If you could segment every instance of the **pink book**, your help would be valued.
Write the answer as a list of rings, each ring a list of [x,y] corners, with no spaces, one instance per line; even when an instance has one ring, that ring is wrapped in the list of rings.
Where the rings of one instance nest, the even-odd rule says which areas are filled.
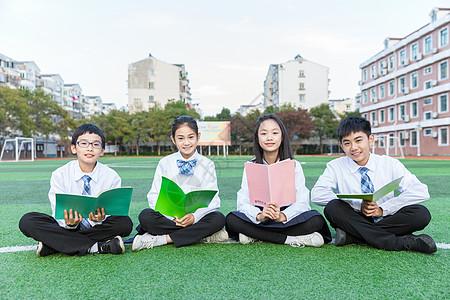
[[[245,162],[245,169],[247,178],[250,200],[251,204],[259,206],[265,206],[270,202],[276,202],[280,207],[294,203],[296,201],[295,184],[295,161],[288,159],[271,165],[258,164],[250,162]]]

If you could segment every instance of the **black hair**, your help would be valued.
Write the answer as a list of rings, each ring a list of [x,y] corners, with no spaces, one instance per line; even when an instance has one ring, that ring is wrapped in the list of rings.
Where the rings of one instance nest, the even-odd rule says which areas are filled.
[[[358,117],[349,117],[341,121],[337,129],[337,135],[338,137],[340,143],[344,137],[351,135],[349,134],[353,133],[358,132],[363,132],[369,137],[371,134],[371,127],[370,122],[365,119],[366,118]]]
[[[259,143],[258,135],[258,131],[261,124],[263,122],[270,119],[274,120],[279,126],[281,130],[282,136],[282,141],[279,148],[278,153],[278,159],[281,161],[289,158],[292,159],[294,158],[292,152],[290,144],[289,137],[288,133],[284,125],[280,119],[276,115],[272,114],[265,114],[267,115],[260,116],[257,121],[254,133],[254,145],[255,163],[263,164],[264,152]]]
[[[102,144],[102,148],[105,149],[106,139],[104,134],[101,129],[97,126],[96,125],[87,123],[80,126],[76,129],[72,136],[72,145],[76,145],[76,143],[79,137],[80,136],[86,133],[96,134],[100,136]]]
[[[171,128],[172,132],[172,137],[175,138],[175,133],[177,129],[178,129],[185,124],[195,132],[198,137],[198,127],[197,123],[194,118],[193,118],[189,116],[181,116],[177,118],[176,118],[173,123]]]

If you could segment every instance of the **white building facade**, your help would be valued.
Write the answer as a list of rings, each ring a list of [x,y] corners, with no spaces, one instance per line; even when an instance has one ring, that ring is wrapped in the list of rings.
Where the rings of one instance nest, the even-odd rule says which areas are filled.
[[[35,62],[31,61],[26,61],[24,62],[18,62],[18,69],[20,73],[20,88],[23,89],[27,89],[31,91],[35,90],[39,83],[40,75],[40,69],[36,64]]]
[[[20,85],[20,73],[18,69],[18,62],[4,55],[0,54],[0,86],[6,86],[10,88],[17,89]]]
[[[367,60],[360,65],[361,73],[361,115],[372,123],[372,131],[376,138],[374,149],[376,153],[384,153],[400,155],[450,155],[449,135],[450,121],[449,99],[450,95],[449,61],[450,53],[449,33],[450,29],[450,18],[449,9],[440,9],[434,8],[430,14],[431,22],[401,39],[385,39],[385,49]]]
[[[329,68],[303,58],[298,54],[294,59],[281,64],[274,64],[270,65],[264,84],[264,107],[273,106],[278,108],[284,105],[289,104],[298,108],[308,109],[321,104],[328,102],[329,92]]]
[[[171,99],[183,101],[187,105],[191,105],[191,95],[189,85],[188,75],[183,64],[172,64],[161,61],[151,56],[129,65],[128,70],[128,107],[131,114],[141,111],[147,111],[157,103],[163,106]]]

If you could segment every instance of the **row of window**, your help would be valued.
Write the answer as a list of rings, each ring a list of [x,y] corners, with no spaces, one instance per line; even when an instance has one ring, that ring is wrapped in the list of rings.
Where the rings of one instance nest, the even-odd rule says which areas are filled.
[[[418,130],[413,130],[408,132],[407,131],[399,132],[397,138],[393,132],[387,135],[381,134],[376,136],[377,146],[379,148],[385,148],[386,142],[390,148],[397,146],[404,147],[407,145],[406,141],[409,140],[409,147],[418,147]],[[449,146],[449,127],[441,127],[434,131],[430,128],[423,129],[423,137],[429,137],[438,138],[438,146]],[[397,139],[397,145],[395,144]]]
[[[362,96],[363,104],[367,104],[369,100],[369,96],[371,102],[375,102],[380,99],[384,99],[386,96],[386,94],[391,97],[395,95],[395,78],[387,83],[388,87],[386,92],[385,84],[380,84],[378,87],[378,93],[376,87],[371,88],[369,93],[369,91],[364,91]],[[398,92],[401,93],[406,94],[410,92],[410,90],[417,89],[419,80],[419,72],[414,72],[410,74],[409,87],[407,86],[406,81],[407,75],[403,76],[397,79],[398,83]],[[445,80],[449,78],[448,67],[448,61],[443,61],[438,64],[439,71],[438,80],[434,79],[428,80],[423,83],[423,89],[429,89],[437,85],[438,81]],[[432,66],[429,66],[423,69],[423,75],[429,75],[432,71]]]
[[[432,103],[432,98],[428,97],[423,99],[423,106],[424,108],[422,120],[430,120],[437,117],[437,113],[445,113],[449,112],[449,105],[448,94],[443,94],[438,96],[438,112],[434,112],[430,106]],[[377,126],[379,124],[385,123],[387,118],[387,122],[392,122],[396,121],[395,118],[395,106],[387,107],[387,116],[386,113],[386,109],[381,109],[377,111],[372,111],[370,114],[370,120],[373,126]],[[409,122],[410,119],[419,117],[419,101],[413,101],[408,104],[410,105],[409,116],[406,112],[406,108],[407,104],[402,104],[398,105],[398,120],[406,122]],[[367,112],[364,116],[367,120],[369,120]],[[431,108],[427,110],[427,106]],[[376,116],[378,111],[378,117]]]
[[[431,53],[437,53],[437,48],[433,48],[432,35],[430,34],[423,39],[423,48],[421,53],[419,50],[419,43],[417,42],[413,43],[410,47],[410,57],[407,59],[406,48],[399,50],[397,59],[398,61],[398,66],[404,66],[408,65],[410,61],[417,61],[422,59],[422,52],[424,56]],[[378,64],[378,73],[376,64],[372,64],[370,67],[370,78],[374,79],[378,77],[378,75],[386,75],[388,70],[393,70],[395,67],[395,62],[396,58],[394,54],[393,54],[388,57],[387,61],[382,59]],[[439,30],[439,39],[438,44],[439,48],[447,46],[449,42],[448,31],[448,27]],[[364,82],[369,79],[369,72],[366,67],[362,72],[362,81]]]

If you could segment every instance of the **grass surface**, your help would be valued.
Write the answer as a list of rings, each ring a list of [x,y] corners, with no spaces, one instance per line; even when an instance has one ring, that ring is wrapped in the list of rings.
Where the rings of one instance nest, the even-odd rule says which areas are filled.
[[[450,250],[439,249],[435,255],[424,255],[419,253],[382,251],[365,246],[353,246],[337,247],[328,244],[320,248],[294,248],[289,246],[260,243],[243,246],[239,244],[201,244],[179,248],[169,245],[133,253],[128,245],[125,255],[89,255],[82,257],[71,257],[60,254],[38,259],[34,251],[10,253],[0,253],[0,298],[70,298],[74,297],[127,298],[229,298],[384,298],[448,299],[450,292]],[[43,161],[0,164],[0,247],[36,244],[34,240],[25,237],[18,229],[18,221],[25,212],[34,211],[50,213],[50,205],[47,197],[51,172],[68,160],[47,160]],[[431,235],[439,243],[450,243],[448,204],[450,173],[450,160],[407,160],[401,160],[421,181],[428,185],[431,199],[424,203],[431,211],[432,221],[423,232]],[[135,225],[140,211],[149,206],[146,199],[159,158],[142,158],[102,158],[101,162],[107,164],[118,172],[122,179],[122,184],[134,186],[130,215]],[[225,214],[236,209],[236,193],[240,186],[243,166],[248,157],[232,157],[227,159],[217,157],[215,161],[222,207],[220,211]],[[331,158],[325,157],[297,157],[303,164],[307,187],[311,189]],[[323,208],[312,205],[313,209],[323,212]]]

